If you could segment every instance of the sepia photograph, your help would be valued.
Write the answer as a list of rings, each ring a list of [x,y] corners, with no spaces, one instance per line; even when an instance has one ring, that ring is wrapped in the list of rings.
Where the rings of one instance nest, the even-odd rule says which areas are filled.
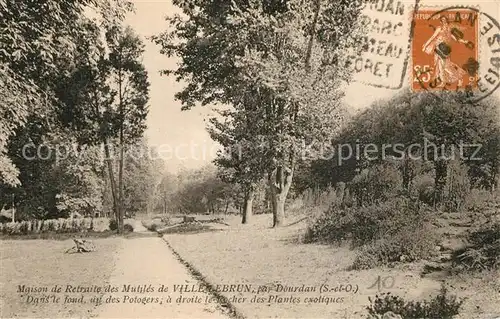
[[[315,319],[500,319],[500,0],[0,0],[0,318]]]

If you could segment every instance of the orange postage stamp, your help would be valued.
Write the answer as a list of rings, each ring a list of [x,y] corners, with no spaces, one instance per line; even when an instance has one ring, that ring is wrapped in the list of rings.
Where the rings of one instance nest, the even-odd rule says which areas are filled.
[[[477,87],[479,63],[478,58],[479,53],[478,42],[478,12],[473,9],[459,8],[435,9],[423,8],[414,13],[414,29],[412,43],[411,87],[414,91],[457,90],[472,90]]]

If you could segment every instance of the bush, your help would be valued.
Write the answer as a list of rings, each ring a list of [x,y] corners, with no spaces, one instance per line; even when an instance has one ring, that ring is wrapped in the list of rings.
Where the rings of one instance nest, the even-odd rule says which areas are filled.
[[[475,212],[482,213],[489,210],[494,210],[500,208],[500,196],[498,192],[494,193],[490,191],[486,190],[478,189],[472,189],[468,195],[466,199],[466,210]]]
[[[162,222],[166,225],[170,225],[172,223],[172,219],[170,215],[162,215],[161,219],[161,223]]]
[[[397,262],[411,262],[422,259],[427,258],[431,256],[437,243],[437,236],[426,227],[415,229],[411,227],[404,227],[396,234],[380,240],[374,243],[362,247],[351,267],[357,270],[374,268],[379,266],[390,265]]]
[[[349,208],[341,210],[335,208],[330,210],[318,218],[308,229],[305,236],[305,242],[325,242],[338,244],[344,241],[350,241],[353,248],[362,247],[352,267],[354,269],[365,269],[397,262],[409,262],[430,257],[437,243],[437,237],[430,227],[433,216],[418,204],[406,198],[394,198],[381,204],[358,208]]]
[[[392,197],[396,196],[401,190],[402,181],[401,176],[396,167],[395,167],[390,164],[381,164],[363,170],[357,175],[353,179],[350,183],[350,189],[352,194],[356,199],[358,206],[368,205],[387,200]]]
[[[114,219],[110,219],[109,224],[109,229],[112,231],[116,231],[118,228],[118,224],[116,220]]]
[[[402,228],[406,228],[421,229],[427,220],[428,214],[419,206],[407,198],[398,197],[380,204],[364,207],[340,209],[334,206],[318,218],[308,228],[305,238],[306,242],[320,242],[339,243],[345,240],[351,240],[354,247],[361,246],[368,243],[372,243],[380,239],[398,234]]]
[[[454,252],[453,256],[454,266],[462,266],[469,270],[476,270],[474,271],[492,269],[498,269],[500,265],[500,222],[492,224],[488,224],[473,232],[468,237],[469,247]]]
[[[418,175],[414,180],[412,186],[412,193],[413,197],[426,204],[431,206],[434,205],[434,177],[430,174],[424,174],[422,175]]]
[[[130,224],[125,224],[123,227],[124,231],[127,232],[133,232],[134,230],[133,226]]]
[[[459,311],[464,301],[463,299],[457,301],[456,296],[450,296],[444,286],[442,286],[440,293],[430,300],[418,301],[405,301],[402,297],[394,296],[389,293],[376,296],[373,301],[369,296],[370,305],[366,308],[369,314],[373,317],[384,314],[388,312],[392,312],[399,315],[405,319],[439,318],[442,319],[452,319],[455,315],[459,314]]]
[[[150,231],[155,232],[159,229],[167,225],[165,224],[167,223],[163,222],[163,219],[156,219],[155,217],[155,219],[147,221],[143,221],[142,224],[144,227]]]

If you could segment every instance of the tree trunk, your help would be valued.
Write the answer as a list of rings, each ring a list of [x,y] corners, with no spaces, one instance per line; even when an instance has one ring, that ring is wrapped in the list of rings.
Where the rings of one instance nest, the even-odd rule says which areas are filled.
[[[119,111],[120,117],[119,140],[120,155],[119,166],[119,178],[118,185],[119,189],[118,206],[118,233],[122,233],[123,231],[124,207],[123,202],[124,198],[123,193],[123,177],[124,155],[124,108],[123,103],[122,80],[122,74],[120,69],[118,74],[119,78],[118,80],[119,88]]]
[[[285,221],[285,208],[286,196],[282,195],[278,195],[274,197],[275,204],[274,206],[276,211],[273,215],[273,227],[280,227],[284,225]]]
[[[119,172],[119,178],[118,185],[119,189],[118,206],[118,233],[122,233],[123,231],[124,210],[123,199],[124,199],[123,192],[123,175],[124,157],[123,134],[123,127],[121,127],[120,130],[120,149]]]
[[[13,193],[12,198],[12,223],[16,222],[15,221],[15,216],[16,212],[15,205],[15,196]]]
[[[243,209],[242,224],[248,224],[250,221],[253,214],[253,206],[254,192],[253,190],[249,190],[245,192],[245,195]]]
[[[273,211],[273,227],[280,227],[284,225],[285,221],[285,204],[286,200],[293,178],[293,169],[288,169],[282,166],[278,166],[270,175],[270,181],[271,200]]]
[[[402,183],[403,188],[405,191],[409,191],[410,189],[410,184],[411,180],[410,173],[410,164],[409,160],[405,158],[404,163],[403,161],[402,176]]]
[[[167,198],[165,194],[164,193],[163,204],[163,213],[166,214],[167,214]]]
[[[118,203],[116,191],[116,182],[114,177],[114,173],[112,160],[110,156],[110,152],[108,142],[106,138],[104,141],[104,147],[106,159],[110,180],[111,186],[111,190],[113,201],[113,210],[114,216],[117,222],[118,222]]]
[[[316,26],[318,22],[319,14],[321,7],[321,0],[315,0],[314,5],[315,6],[314,11],[314,15],[312,24],[310,28],[309,34],[309,38],[307,48],[306,56],[305,61],[305,65],[306,71],[310,72],[311,66],[311,62],[312,50],[314,42],[314,38],[316,29]]]
[[[441,159],[434,161],[435,173],[435,188],[434,205],[435,205],[442,202],[444,194],[444,192],[447,180],[447,170],[448,166],[446,161]]]

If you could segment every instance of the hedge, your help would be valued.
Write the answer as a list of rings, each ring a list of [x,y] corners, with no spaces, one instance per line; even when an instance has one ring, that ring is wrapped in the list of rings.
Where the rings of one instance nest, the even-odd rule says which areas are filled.
[[[110,221],[109,218],[70,218],[66,219],[60,218],[61,219],[38,220],[25,221],[4,223],[0,223],[0,233],[8,235],[36,234],[49,232],[64,233],[70,233],[86,231],[101,232],[108,230]]]

